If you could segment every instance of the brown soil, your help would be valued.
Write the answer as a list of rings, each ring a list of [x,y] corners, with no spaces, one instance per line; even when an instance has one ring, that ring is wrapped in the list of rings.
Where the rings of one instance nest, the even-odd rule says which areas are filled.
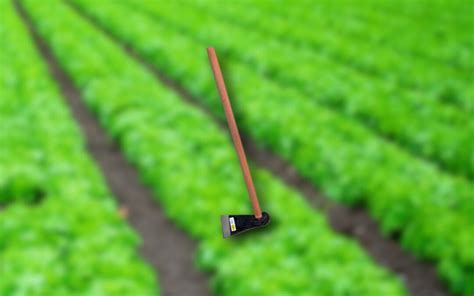
[[[34,29],[30,19],[20,5],[16,5],[35,41],[39,51],[47,62],[51,74],[59,85],[62,94],[79,124],[87,141],[87,149],[93,157],[104,175],[109,187],[116,198],[120,207],[120,212],[140,235],[144,241],[139,252],[156,270],[157,280],[160,284],[160,292],[164,295],[210,295],[207,276],[197,271],[193,264],[193,254],[197,244],[188,237],[171,222],[154,200],[152,192],[140,183],[138,173],[124,158],[117,147],[101,128],[97,120],[87,109],[82,100],[79,92],[54,58],[50,50]]]

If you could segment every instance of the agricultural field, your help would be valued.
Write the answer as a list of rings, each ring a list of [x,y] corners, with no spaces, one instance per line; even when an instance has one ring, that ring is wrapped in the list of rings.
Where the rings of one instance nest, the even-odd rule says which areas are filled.
[[[474,295],[474,3],[467,1],[308,1],[242,1],[44,0],[0,0],[0,73],[0,295],[323,295]],[[217,48],[263,209],[273,216],[269,227],[230,239],[222,239],[219,215],[252,212],[237,159],[225,125],[223,112],[206,54],[208,45]]]

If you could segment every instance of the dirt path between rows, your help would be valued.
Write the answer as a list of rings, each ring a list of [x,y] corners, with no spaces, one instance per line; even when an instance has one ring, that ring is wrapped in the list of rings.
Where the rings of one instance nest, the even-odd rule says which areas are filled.
[[[127,220],[141,236],[143,243],[140,249],[140,254],[154,267],[160,287],[161,295],[179,296],[186,295],[210,295],[207,276],[197,271],[193,264],[193,256],[197,243],[188,237],[171,222],[154,200],[152,192],[140,183],[138,173],[124,158],[116,144],[111,141],[97,121],[84,104],[79,91],[75,88],[72,82],[56,61],[51,51],[35,30],[30,19],[20,5],[16,1],[16,7],[26,24],[38,48],[48,65],[50,73],[60,87],[60,91],[68,104],[73,115],[78,122],[87,141],[87,149],[93,157],[104,175],[108,185],[120,205],[127,213]]]
[[[295,189],[304,195],[312,206],[325,212],[334,230],[339,233],[356,240],[361,244],[377,263],[382,265],[402,278],[411,294],[423,296],[441,296],[450,295],[443,283],[440,282],[433,264],[420,261],[407,251],[403,250],[394,238],[385,238],[381,233],[377,224],[367,213],[363,208],[350,208],[346,206],[332,201],[319,192],[311,182],[300,176],[293,166],[273,152],[259,148],[253,140],[244,134],[243,141],[248,157],[259,166],[268,170],[281,179],[289,186]],[[91,17],[85,14],[72,4],[68,2],[75,10],[86,18],[95,26],[116,42],[120,46],[135,60],[141,64],[154,74],[159,83],[163,83],[180,95],[184,101],[200,109],[216,122],[227,131],[227,124],[215,117],[206,107],[201,104],[202,100],[195,97],[177,82],[170,78],[162,71],[154,67],[139,56],[135,51],[115,37]],[[211,75],[211,69],[208,74]]]

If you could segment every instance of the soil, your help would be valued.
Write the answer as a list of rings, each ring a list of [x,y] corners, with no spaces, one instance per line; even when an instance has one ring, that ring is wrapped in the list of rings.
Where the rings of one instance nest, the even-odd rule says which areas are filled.
[[[186,275],[190,270],[191,256],[195,243],[188,239],[167,220],[153,202],[151,194],[139,184],[136,172],[123,159],[115,146],[109,142],[107,149],[94,146],[95,141],[105,141],[106,137],[92,117],[81,104],[79,94],[68,81],[67,76],[62,73],[47,50],[43,49],[42,41],[36,36],[42,52],[52,67],[52,71],[71,105],[76,117],[81,123],[90,142],[91,152],[103,168],[116,196],[121,200],[128,201],[131,214],[131,223],[141,234],[145,243],[142,253],[159,271],[164,286],[169,279],[169,285],[203,287],[198,283],[206,280],[202,275],[192,272]],[[291,164],[272,152],[261,148],[249,137],[244,134],[242,138],[248,157],[259,166],[268,170],[305,196],[311,206],[325,212],[331,225],[335,231],[357,241],[377,263],[382,265],[401,278],[412,295],[429,296],[439,296],[450,295],[445,286],[438,277],[434,265],[428,262],[423,262],[407,251],[403,250],[395,238],[383,236],[377,224],[363,208],[351,208],[333,201],[326,197],[309,181],[300,175]],[[157,80],[176,92],[186,102],[202,110],[220,126],[227,131],[227,125],[212,114],[201,102],[178,83],[142,59],[131,49],[115,38],[91,18],[77,10],[82,15],[124,49],[129,55],[155,75]],[[180,241],[178,245],[183,245],[183,250],[176,250],[176,243],[168,243],[171,247],[167,249],[168,239],[163,239],[163,234]],[[172,277],[173,265],[187,267],[182,271],[184,276]],[[123,182],[137,181],[137,193],[130,191],[130,186],[119,186]],[[147,215],[160,216],[153,225],[147,224]],[[117,163],[111,153],[123,161],[123,165]],[[144,196],[139,203],[135,196],[140,193]],[[185,291],[193,291],[192,295],[204,295],[194,289]],[[190,284],[187,279],[195,279],[196,283]],[[160,214],[149,212],[151,207]],[[181,254],[178,256],[170,258],[170,254]],[[81,117],[91,117],[86,120]],[[178,295],[191,295],[186,293]],[[165,240],[166,246],[162,245]]]
[[[138,173],[124,158],[116,144],[112,142],[93,115],[89,112],[82,99],[79,92],[54,58],[50,50],[34,29],[30,20],[23,9],[17,4],[18,9],[35,41],[40,52],[47,63],[51,74],[59,86],[62,94],[68,104],[73,115],[79,124],[87,141],[87,149],[99,166],[112,192],[117,199],[121,213],[138,233],[142,238],[143,242],[140,248],[141,255],[154,267],[157,280],[160,284],[160,292],[164,295],[180,296],[185,295],[210,295],[207,276],[197,271],[193,264],[193,256],[197,243],[188,237],[169,220],[155,201],[152,192],[140,183]]]

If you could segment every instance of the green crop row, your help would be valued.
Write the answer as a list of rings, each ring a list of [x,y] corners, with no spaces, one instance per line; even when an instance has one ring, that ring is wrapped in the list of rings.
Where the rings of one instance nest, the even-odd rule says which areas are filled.
[[[472,47],[474,39],[467,28],[474,26],[474,21],[469,13],[472,9],[472,5],[468,2],[462,0],[456,1],[436,1],[424,0],[415,2],[407,0],[405,1],[360,1],[358,6],[352,6],[352,10],[364,21],[357,29],[363,30],[370,25],[374,28],[384,26],[382,30],[371,30],[375,36],[367,36],[369,40],[373,38],[382,37],[387,38],[387,45],[392,46],[400,50],[404,50],[419,54],[420,57],[431,58],[436,61],[445,63],[463,70],[468,70],[467,65],[473,66],[472,61],[465,55],[456,54],[454,49],[468,50]],[[429,44],[438,43],[436,48],[423,47],[419,44]],[[337,5],[332,5],[333,13],[337,11]],[[400,37],[400,31],[405,29],[404,36]],[[415,30],[405,30],[411,27]],[[421,37],[419,32],[424,32]]]
[[[331,197],[349,203],[365,203],[386,232],[400,231],[403,245],[421,257],[437,261],[441,273],[450,283],[454,291],[473,291],[470,267],[474,261],[472,230],[474,226],[474,216],[472,184],[462,179],[447,175],[428,164],[416,159],[389,143],[377,138],[350,120],[321,106],[309,102],[299,93],[291,89],[283,88],[269,80],[264,79],[247,67],[231,59],[223,59],[226,71],[226,79],[237,97],[235,108],[243,129],[259,143],[273,150],[294,164],[297,169]],[[176,31],[139,12],[133,12],[127,7],[106,1],[93,4],[86,0],[75,0],[81,9],[112,34],[139,53],[146,60],[176,80],[209,107],[217,116],[222,116],[219,100],[215,92],[203,44],[197,43]]]
[[[462,0],[457,1],[431,0],[422,0],[415,2],[410,0],[392,1],[386,1],[382,2],[375,0],[363,0],[358,2],[358,5],[346,6],[339,5],[340,11],[346,13],[350,11],[357,17],[363,20],[366,25],[376,26],[381,24],[385,21],[387,29],[393,30],[423,24],[430,24],[434,29],[426,31],[426,38],[436,39],[438,29],[450,30],[464,28],[469,25],[474,23],[465,9],[469,8],[469,4]],[[322,9],[335,9],[339,6],[331,1],[320,1],[318,7]],[[470,38],[467,31],[461,31],[458,35]],[[421,14],[425,15],[423,19],[416,18]],[[406,35],[416,35],[411,30]],[[427,3],[431,4],[430,9],[426,9]],[[441,22],[436,24],[435,19]],[[389,20],[386,18],[392,16]],[[342,16],[348,17],[347,14]],[[378,34],[383,34],[383,31]],[[301,2],[308,2],[307,0]]]
[[[28,33],[15,11],[10,1],[1,0],[0,37],[0,119],[1,123],[0,142],[0,258],[0,295],[157,295],[157,285],[154,273],[137,253],[139,239],[119,215],[115,204],[99,172],[85,151],[83,139],[49,74],[29,38]]]
[[[254,6],[244,1],[233,2],[227,5],[221,5],[217,2],[211,1],[204,1],[200,2],[192,2],[190,6],[198,7],[201,14],[211,13],[234,24],[245,27],[250,30],[258,30],[270,35],[275,35],[284,42],[288,41],[297,45],[310,46],[315,49],[318,55],[323,55],[338,62],[352,67],[373,77],[379,77],[401,86],[405,86],[422,91],[426,100],[437,100],[454,104],[468,110],[460,109],[459,112],[474,111],[474,86],[472,73],[465,73],[444,65],[433,66],[432,62],[414,57],[404,57],[397,51],[385,48],[377,47],[359,38],[335,38],[338,33],[329,29],[328,18],[324,11],[316,9],[312,10],[304,9],[315,14],[308,22],[302,22],[301,17],[289,19],[287,15],[270,15],[267,9],[258,9]],[[290,5],[285,11],[297,8],[302,9],[300,5]],[[297,58],[294,65],[298,65]]]
[[[137,9],[153,16],[158,20],[188,33],[191,37],[205,44],[213,44],[234,58],[248,62],[256,72],[273,78],[283,85],[296,88],[312,101],[323,104],[361,122],[384,136],[404,145],[414,154],[431,159],[450,171],[472,177],[474,176],[474,145],[472,138],[474,131],[474,123],[467,114],[461,113],[456,109],[427,99],[417,93],[404,92],[388,84],[371,80],[356,73],[348,68],[337,64],[305,48],[299,48],[282,43],[278,40],[261,33],[236,27],[170,0],[157,6],[152,2],[128,1],[131,9]]]
[[[380,19],[381,23],[384,17],[391,15],[395,12],[399,13],[399,17],[394,17],[386,21],[389,26],[412,25],[419,23],[425,24],[430,24],[437,29],[444,26],[445,29],[459,29],[474,24],[474,21],[467,12],[467,9],[472,8],[469,3],[462,0],[447,1],[443,0],[421,0],[417,2],[412,2],[411,0],[391,1],[380,2],[376,0],[362,0],[359,5],[354,7],[360,15],[362,13],[372,19]],[[437,32],[429,30],[426,34],[436,39]],[[374,9],[378,7],[381,14],[371,13],[370,9]],[[458,33],[461,36],[468,36],[468,31],[463,31]],[[417,19],[421,14],[425,15],[423,19]],[[444,22],[442,23],[435,23],[435,19]],[[427,4],[431,4],[430,9],[426,9]],[[413,34],[413,32],[408,32],[408,34]],[[324,3],[330,3],[330,0]]]
[[[289,21],[296,20],[305,23],[312,23],[318,19],[328,19],[326,29],[335,29],[339,35],[347,39],[360,39],[378,48],[382,47],[395,50],[402,54],[406,53],[417,58],[432,62],[435,66],[444,65],[466,73],[471,73],[474,66],[472,52],[474,38],[469,29],[474,23],[470,14],[472,10],[471,4],[465,1],[376,1],[359,1],[354,5],[342,5],[333,1],[320,1],[316,2],[298,0],[301,5],[277,5],[272,1],[262,1],[252,4],[271,14],[285,15]],[[403,11],[408,12],[409,17],[402,17]]]
[[[256,184],[264,205],[274,218],[270,226],[263,231],[231,240],[222,240],[218,215],[226,213],[251,213],[234,151],[226,134],[202,112],[183,102],[180,97],[156,82],[153,76],[131,59],[115,44],[60,1],[49,1],[44,5],[36,5],[37,1],[24,1],[27,10],[40,33],[52,48],[54,54],[81,91],[87,104],[97,115],[103,125],[118,142],[127,156],[138,168],[145,183],[152,188],[168,216],[201,242],[198,260],[200,266],[214,272],[213,285],[217,295],[382,295],[406,295],[400,281],[372,262],[356,243],[333,233],[321,214],[312,210],[301,196],[281,184],[267,173],[259,170],[255,171]]]

